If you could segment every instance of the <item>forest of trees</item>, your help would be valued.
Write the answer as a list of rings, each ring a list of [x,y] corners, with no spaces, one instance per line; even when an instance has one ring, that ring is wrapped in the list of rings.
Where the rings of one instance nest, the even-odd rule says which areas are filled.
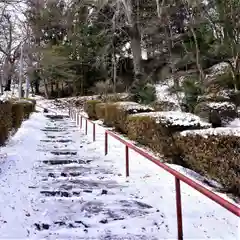
[[[240,90],[240,0],[211,0],[207,1],[195,0],[21,0],[11,0],[9,1],[0,1],[1,18],[0,27],[0,43],[2,78],[6,91],[10,89],[10,84],[13,80],[17,82],[19,77],[19,68],[20,48],[23,44],[24,60],[24,75],[30,79],[32,88],[36,94],[43,93],[47,98],[80,95],[100,94],[106,92],[131,92],[135,101],[153,100],[155,92],[154,84],[165,79],[170,76],[174,76],[174,85],[176,90],[181,87],[179,81],[179,75],[186,77],[185,89],[189,89],[196,95],[204,89],[209,68],[215,64],[224,62],[230,66],[223,83],[235,91]],[[15,17],[21,15],[21,19]]]

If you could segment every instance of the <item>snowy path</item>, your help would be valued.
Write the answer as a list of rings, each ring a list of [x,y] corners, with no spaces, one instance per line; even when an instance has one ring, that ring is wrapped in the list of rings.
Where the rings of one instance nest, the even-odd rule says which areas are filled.
[[[68,118],[53,119],[45,116],[41,113],[34,113],[29,120],[25,122],[21,128],[5,148],[0,149],[2,154],[1,162],[0,187],[0,239],[96,239],[116,240],[153,239],[157,240],[164,239],[176,239],[176,227],[175,204],[173,179],[164,172],[156,173],[154,165],[141,165],[144,161],[138,156],[131,154],[132,161],[130,167],[132,177],[127,180],[122,176],[124,167],[122,157],[124,148],[114,141],[110,141],[110,149],[114,149],[108,157],[103,157],[103,145],[101,141],[104,134],[97,128],[97,142],[92,143],[89,137],[82,134]],[[191,191],[183,184],[184,220],[184,234],[186,238],[197,239],[238,239],[239,219],[197,193]]]
[[[89,140],[78,132],[75,126],[67,119],[47,119],[35,113],[31,120],[25,123],[26,130],[32,123],[36,128],[26,134],[20,134],[20,139],[13,140],[12,145],[16,144],[15,153],[8,153],[8,160],[2,167],[1,184],[1,205],[0,228],[1,238],[10,239],[23,239],[27,237],[31,239],[45,238],[49,239],[70,239],[74,238],[79,239],[158,239],[156,234],[145,234],[144,231],[126,234],[124,223],[130,219],[133,223],[135,219],[142,219],[148,215],[154,214],[158,211],[141,201],[125,194],[123,190],[127,186],[116,181],[117,177],[112,168],[100,167],[101,163],[104,159],[97,154],[89,151]],[[73,140],[77,133],[79,142]]]

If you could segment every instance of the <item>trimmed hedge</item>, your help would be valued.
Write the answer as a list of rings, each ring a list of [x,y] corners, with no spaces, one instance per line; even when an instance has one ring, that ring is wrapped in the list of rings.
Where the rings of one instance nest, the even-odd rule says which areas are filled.
[[[33,102],[29,100],[25,100],[23,99],[18,102],[21,104],[22,104],[24,111],[24,119],[28,119],[30,115],[34,110],[35,112],[35,106]]]
[[[98,100],[89,100],[85,102],[84,106],[84,110],[88,115],[90,119],[95,119],[93,120],[97,119],[96,109],[96,105],[100,103],[102,103],[102,101]]]
[[[20,102],[13,102],[12,105],[12,128],[16,130],[17,129],[20,127],[24,117],[24,107],[22,103]]]
[[[0,101],[0,145],[3,145],[4,143],[7,139],[12,126],[12,105],[11,101]]]
[[[26,99],[26,100],[32,102],[34,108],[35,110],[36,104],[36,100],[35,99],[27,98]]]
[[[106,103],[98,103],[97,105],[96,103],[95,110],[97,119],[104,119],[105,117],[105,111]]]
[[[164,156],[168,158],[172,158],[172,161],[176,163],[180,160],[181,152],[179,148],[176,144],[174,140],[174,133],[182,131],[188,129],[199,129],[203,128],[210,127],[210,124],[204,123],[200,120],[200,118],[192,114],[188,113],[171,111],[167,112],[143,113],[128,116],[127,121],[127,132],[129,139],[137,141],[149,147],[154,151],[164,155]]]
[[[13,130],[15,131],[20,127],[23,120],[29,118],[30,114],[35,110],[35,106],[36,102],[35,103],[31,101],[27,100],[20,100],[18,101],[14,99],[12,99],[8,101],[0,101],[0,146],[3,145],[8,138],[10,131]]]
[[[175,137],[176,142],[178,146],[181,150],[184,156],[184,160],[189,167],[195,171],[211,178],[222,184],[226,190],[239,196],[240,196],[240,130],[238,136],[233,134],[232,129],[229,129],[229,134],[222,135],[222,134],[218,132],[222,129],[224,133],[226,129],[220,128],[215,130],[211,129],[207,130],[189,131],[183,132]],[[204,131],[206,132],[204,135]]]
[[[150,112],[154,110],[150,107],[146,106],[133,102],[117,102],[115,103],[106,103],[105,109],[105,113],[104,122],[107,126],[111,127],[115,127],[117,131],[118,130],[123,133],[127,133],[127,122],[126,122],[128,115],[133,114],[144,112]]]

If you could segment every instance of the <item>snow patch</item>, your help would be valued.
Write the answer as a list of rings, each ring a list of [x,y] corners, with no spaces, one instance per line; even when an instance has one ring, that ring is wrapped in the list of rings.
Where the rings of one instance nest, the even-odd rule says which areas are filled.
[[[234,119],[232,122],[231,121],[227,127],[238,128],[240,128],[240,118],[238,118]]]
[[[181,103],[184,97],[184,93],[178,93],[176,94],[170,93],[169,89],[173,86],[173,80],[174,79],[170,78],[166,80],[166,82],[155,85],[156,89],[156,92],[157,100],[160,101],[168,102],[173,103],[180,109],[178,110],[182,109],[180,107],[180,103]]]
[[[213,66],[208,70],[210,70],[210,74],[208,74],[207,73],[206,78],[211,78],[217,76],[215,75],[219,75],[224,74],[229,67],[229,64],[224,62],[217,64]]]
[[[122,108],[127,111],[131,110],[135,110],[136,112],[141,110],[145,111],[149,110],[150,111],[154,111],[154,109],[146,105],[142,105],[135,102],[117,102],[116,104],[117,106]]]
[[[227,102],[209,102],[207,105],[212,108],[217,109],[222,108],[226,108],[230,109],[229,108],[233,110],[237,108],[236,107],[235,104]]]

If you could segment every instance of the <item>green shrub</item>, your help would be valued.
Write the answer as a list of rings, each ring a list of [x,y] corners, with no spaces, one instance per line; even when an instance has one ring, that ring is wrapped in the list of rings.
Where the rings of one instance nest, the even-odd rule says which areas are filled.
[[[97,103],[95,107],[96,115],[97,119],[104,119],[105,115],[105,111],[106,103],[98,103],[98,105]]]
[[[192,114],[188,113],[170,111],[168,112],[142,113],[128,116],[127,121],[127,134],[130,139],[140,142],[140,143],[150,147],[154,151],[158,153],[162,154],[166,157],[172,159],[174,163],[179,163],[176,161],[179,161],[181,156],[181,151],[175,143],[174,138],[174,134],[183,130],[190,129],[197,129],[205,127],[209,127],[211,126],[200,121],[200,118]]]
[[[20,127],[24,117],[24,107],[22,103],[20,102],[13,102],[12,105],[12,126],[14,130],[15,128],[15,130],[19,128]]]
[[[240,136],[235,136],[230,128],[229,135],[225,135],[220,133],[221,128],[216,130],[211,129],[207,130],[187,131],[175,136],[176,143],[183,153],[184,159],[188,167],[201,174],[217,181],[223,185],[226,191],[233,193],[239,196],[240,194]],[[226,128],[223,129],[223,131],[226,132]]]
[[[7,139],[10,131],[12,127],[12,105],[11,101],[0,101],[0,145],[3,145]]]
[[[156,92],[155,85],[148,83],[147,83],[144,81],[139,81],[134,83],[131,89],[132,99],[134,101],[143,104],[149,104],[155,101],[156,99]]]
[[[107,126],[114,127],[119,131],[123,133],[127,133],[127,127],[126,122],[128,114],[132,114],[144,112],[149,112],[154,110],[150,107],[146,106],[133,102],[117,102],[115,103],[107,103],[105,109],[105,113],[104,122]]]
[[[193,113],[198,101],[199,96],[202,95],[203,91],[202,87],[198,80],[197,80],[193,77],[189,77],[184,80],[182,88],[185,96],[184,95],[183,103],[186,107],[188,111],[189,112]]]
[[[89,100],[85,102],[84,106],[84,110],[88,115],[90,119],[97,119],[96,110],[95,108],[98,103],[102,103],[101,102],[100,100]]]

